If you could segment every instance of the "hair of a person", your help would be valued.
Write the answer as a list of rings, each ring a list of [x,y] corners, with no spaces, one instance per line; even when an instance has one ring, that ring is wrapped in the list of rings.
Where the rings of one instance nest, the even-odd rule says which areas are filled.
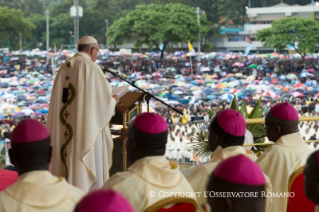
[[[48,158],[50,154],[51,142],[51,141],[50,137],[47,138],[39,141],[24,143],[12,143],[11,141],[11,150],[14,156],[15,165],[16,164],[17,164],[21,167],[30,169],[31,167],[48,165]]]
[[[165,149],[167,141],[168,135],[168,130],[165,131],[161,133],[155,134],[149,134],[144,132],[140,130],[133,124],[130,129],[132,134],[130,137],[135,142],[137,147],[149,150],[152,150]]]
[[[225,143],[225,144],[233,146],[242,146],[244,144],[245,136],[238,137],[236,136],[231,135],[221,128],[218,122],[216,117],[214,120],[213,118],[212,124],[210,126],[211,131],[216,133],[217,135],[218,136],[222,138]]]
[[[90,50],[93,46],[93,44],[78,44],[78,51],[81,52],[86,52],[90,51]]]

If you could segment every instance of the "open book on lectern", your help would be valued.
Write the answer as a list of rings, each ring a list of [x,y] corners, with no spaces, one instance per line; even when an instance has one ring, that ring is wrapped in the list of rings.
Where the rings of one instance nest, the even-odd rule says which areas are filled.
[[[119,97],[120,98],[126,94],[129,90],[128,89],[129,86],[120,86],[118,87],[112,87],[112,96],[114,95],[118,95]]]

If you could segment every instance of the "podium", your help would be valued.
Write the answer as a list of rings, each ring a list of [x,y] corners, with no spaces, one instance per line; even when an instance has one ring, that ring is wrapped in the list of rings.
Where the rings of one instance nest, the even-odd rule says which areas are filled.
[[[126,139],[127,127],[130,121],[139,114],[142,113],[142,102],[144,97],[144,93],[140,92],[128,92],[120,98],[120,103],[116,105],[115,110],[115,115],[111,118],[110,124],[123,125],[123,128],[120,130],[111,130],[112,136],[118,136],[112,140],[114,144],[112,160],[113,160],[112,166],[110,170],[110,176],[118,171],[122,171],[126,171],[127,167]],[[119,156],[121,151],[122,149],[122,170],[121,169],[119,163],[118,163],[121,159]],[[119,143],[118,139],[122,141],[122,143]],[[135,103],[138,102],[138,104]]]

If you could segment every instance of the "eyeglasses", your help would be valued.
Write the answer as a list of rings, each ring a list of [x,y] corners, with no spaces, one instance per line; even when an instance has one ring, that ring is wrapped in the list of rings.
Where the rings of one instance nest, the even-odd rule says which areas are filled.
[[[98,53],[97,56],[100,56],[101,54],[101,53],[98,49],[94,47],[94,49],[96,49]]]

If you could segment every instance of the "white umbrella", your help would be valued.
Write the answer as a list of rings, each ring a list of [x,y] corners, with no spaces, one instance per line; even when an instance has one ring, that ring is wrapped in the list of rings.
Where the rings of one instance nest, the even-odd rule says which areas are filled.
[[[210,70],[210,68],[208,67],[203,67],[199,70],[202,72],[209,72]]]
[[[176,91],[172,94],[183,94],[183,92],[181,91]]]
[[[28,115],[34,114],[34,111],[30,109],[24,109],[20,111],[26,114],[24,115],[30,116]]]
[[[165,102],[170,105],[177,105],[182,104],[180,102],[172,100]]]

